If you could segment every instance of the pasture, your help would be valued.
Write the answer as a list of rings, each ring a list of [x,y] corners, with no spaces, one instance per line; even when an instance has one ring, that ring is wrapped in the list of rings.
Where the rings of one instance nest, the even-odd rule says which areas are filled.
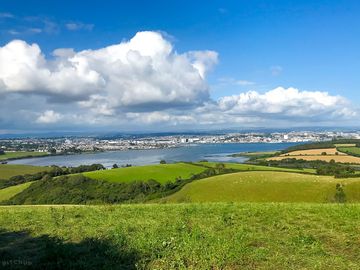
[[[313,149],[297,150],[285,153],[278,156],[270,157],[266,158],[266,160],[281,160],[289,158],[302,159],[308,161],[312,161],[319,160],[329,162],[332,160],[341,163],[360,164],[360,157],[354,155],[360,155],[360,148],[354,147],[341,147],[339,148],[323,148]],[[348,145],[347,143],[342,145]]]
[[[298,150],[286,153],[287,154],[282,154],[279,156],[314,156],[321,155],[324,153],[326,153],[326,155],[335,155],[337,152],[339,156],[340,155],[347,155],[338,151],[336,148],[325,148],[323,149],[316,149],[302,150]]]
[[[15,159],[22,158],[33,157],[46,156],[50,154],[43,152],[21,151],[18,151],[16,152],[5,152],[5,154],[1,155],[0,156],[0,160]]]
[[[48,167],[33,166],[27,165],[20,165],[4,164],[0,164],[0,179],[8,179],[13,176],[28,174],[32,174],[48,170]]]
[[[332,160],[336,161],[334,162],[345,163],[356,164],[360,164],[360,157],[358,157],[347,155],[312,155],[314,156],[306,155],[301,155],[295,156],[297,155],[292,155],[290,156],[279,156],[268,158],[266,159],[269,160],[282,160],[288,158],[302,159],[307,161],[311,161],[318,160],[329,162]]]
[[[224,164],[226,169],[232,169],[242,171],[281,171],[285,172],[310,173],[315,173],[315,170],[306,168],[304,169],[284,168],[267,166],[255,165],[247,164],[235,163],[221,163]],[[196,163],[199,164],[203,166],[215,168],[219,163],[213,162],[200,162]]]
[[[94,179],[99,180],[103,180],[111,182],[131,182],[137,180],[146,181],[150,179],[156,180],[160,183],[165,183],[170,181],[174,181],[178,178],[186,179],[190,178],[193,174],[197,174],[202,172],[207,168],[200,166],[194,165],[186,163],[176,163],[174,164],[161,164],[142,166],[138,166],[105,170],[89,172],[83,173],[84,176]]]
[[[342,152],[347,154],[352,155],[360,156],[360,148],[358,147],[339,147],[338,150]]]
[[[262,172],[243,172],[216,176],[192,182],[184,187],[179,191],[165,198],[161,199],[161,202],[179,203],[180,202],[280,202],[294,202],[323,203],[334,202],[336,190],[336,184],[342,184],[348,202],[360,202],[360,178],[335,179],[333,176],[323,176],[282,172],[266,171]]]
[[[12,186],[2,189],[0,189],[0,202],[5,201],[11,198],[17,194],[28,188],[33,182],[28,182],[14,186]]]
[[[0,246],[2,262],[8,262],[21,259],[22,264],[30,264],[35,269],[219,269],[326,269],[360,269],[359,227],[360,217],[360,205],[318,204],[306,204],[218,203],[210,204],[199,204],[136,205],[106,206],[12,206],[0,207]]]

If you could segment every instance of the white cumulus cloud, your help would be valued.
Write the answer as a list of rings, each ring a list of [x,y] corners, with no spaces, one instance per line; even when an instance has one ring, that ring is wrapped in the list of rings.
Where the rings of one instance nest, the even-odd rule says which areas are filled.
[[[242,93],[238,95],[228,96],[223,97],[218,101],[218,105],[221,110],[228,113],[237,114],[277,115],[285,117],[310,117],[319,115],[323,115],[329,117],[333,114],[350,116],[355,114],[355,111],[348,109],[344,110],[350,103],[344,98],[340,96],[333,96],[326,92],[318,91],[302,91],[295,88],[288,88],[278,87],[262,94],[255,91],[250,91]]]
[[[50,124],[55,123],[62,119],[62,115],[53,111],[54,110],[47,110],[41,114],[37,119],[36,122],[42,124]]]
[[[0,48],[0,92],[34,93],[52,96],[52,100],[71,100],[86,101],[96,99],[105,103],[102,107],[108,108],[108,112],[114,108],[122,108],[137,106],[156,106],[159,110],[162,107],[190,105],[198,104],[209,99],[209,91],[205,79],[206,74],[217,62],[217,53],[212,51],[193,51],[180,54],[174,51],[172,44],[168,41],[158,32],[139,32],[130,40],[96,50],[85,50],[77,52],[71,49],[60,48],[53,52],[55,59],[51,60],[46,58],[37,44],[29,44],[20,40],[14,40]]]

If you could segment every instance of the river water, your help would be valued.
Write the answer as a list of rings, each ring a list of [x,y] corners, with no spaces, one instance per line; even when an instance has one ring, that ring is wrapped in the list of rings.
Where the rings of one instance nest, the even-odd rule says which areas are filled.
[[[10,161],[9,164],[22,164],[42,166],[54,165],[63,166],[72,166],[87,165],[95,163],[103,164],[106,167],[110,167],[115,163],[120,166],[127,164],[137,165],[156,164],[161,160],[166,160],[167,163],[182,161],[197,161],[205,159],[209,161],[226,162],[243,162],[248,158],[244,157],[229,157],[230,154],[242,152],[265,151],[282,150],[297,143],[223,143],[221,144],[199,144],[174,148],[161,149],[139,150],[115,151],[76,154],[72,155],[53,156],[21,159]]]

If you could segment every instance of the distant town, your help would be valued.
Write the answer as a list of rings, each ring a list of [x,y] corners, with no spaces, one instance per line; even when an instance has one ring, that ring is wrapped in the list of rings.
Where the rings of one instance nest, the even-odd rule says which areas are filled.
[[[291,143],[328,141],[339,138],[360,139],[360,131],[350,132],[345,132],[325,131],[321,132],[311,131],[296,131],[291,132],[283,132],[263,133],[259,132],[239,133],[234,133],[215,135],[182,135],[154,136],[119,138],[104,139],[104,138],[74,137],[46,138],[0,139],[0,149],[3,151],[30,151],[54,154],[79,153],[83,152],[106,151],[119,151],[128,150],[168,148],[184,146],[196,144],[237,143]]]

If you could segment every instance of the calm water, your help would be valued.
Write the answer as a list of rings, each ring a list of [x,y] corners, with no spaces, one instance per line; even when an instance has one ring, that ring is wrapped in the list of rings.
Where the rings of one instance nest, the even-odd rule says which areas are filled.
[[[49,165],[68,166],[77,166],[83,164],[87,164],[100,163],[107,167],[111,167],[115,162],[119,165],[130,164],[135,165],[156,164],[163,159],[170,163],[180,161],[196,161],[204,159],[211,161],[232,162],[242,162],[247,159],[244,157],[228,157],[229,154],[252,151],[266,151],[281,150],[296,144],[294,143],[235,143],[233,144],[203,144],[166,149],[136,150],[89,153],[61,156],[53,156],[37,158],[32,158],[16,160],[9,162],[11,164],[23,164],[45,166]]]

